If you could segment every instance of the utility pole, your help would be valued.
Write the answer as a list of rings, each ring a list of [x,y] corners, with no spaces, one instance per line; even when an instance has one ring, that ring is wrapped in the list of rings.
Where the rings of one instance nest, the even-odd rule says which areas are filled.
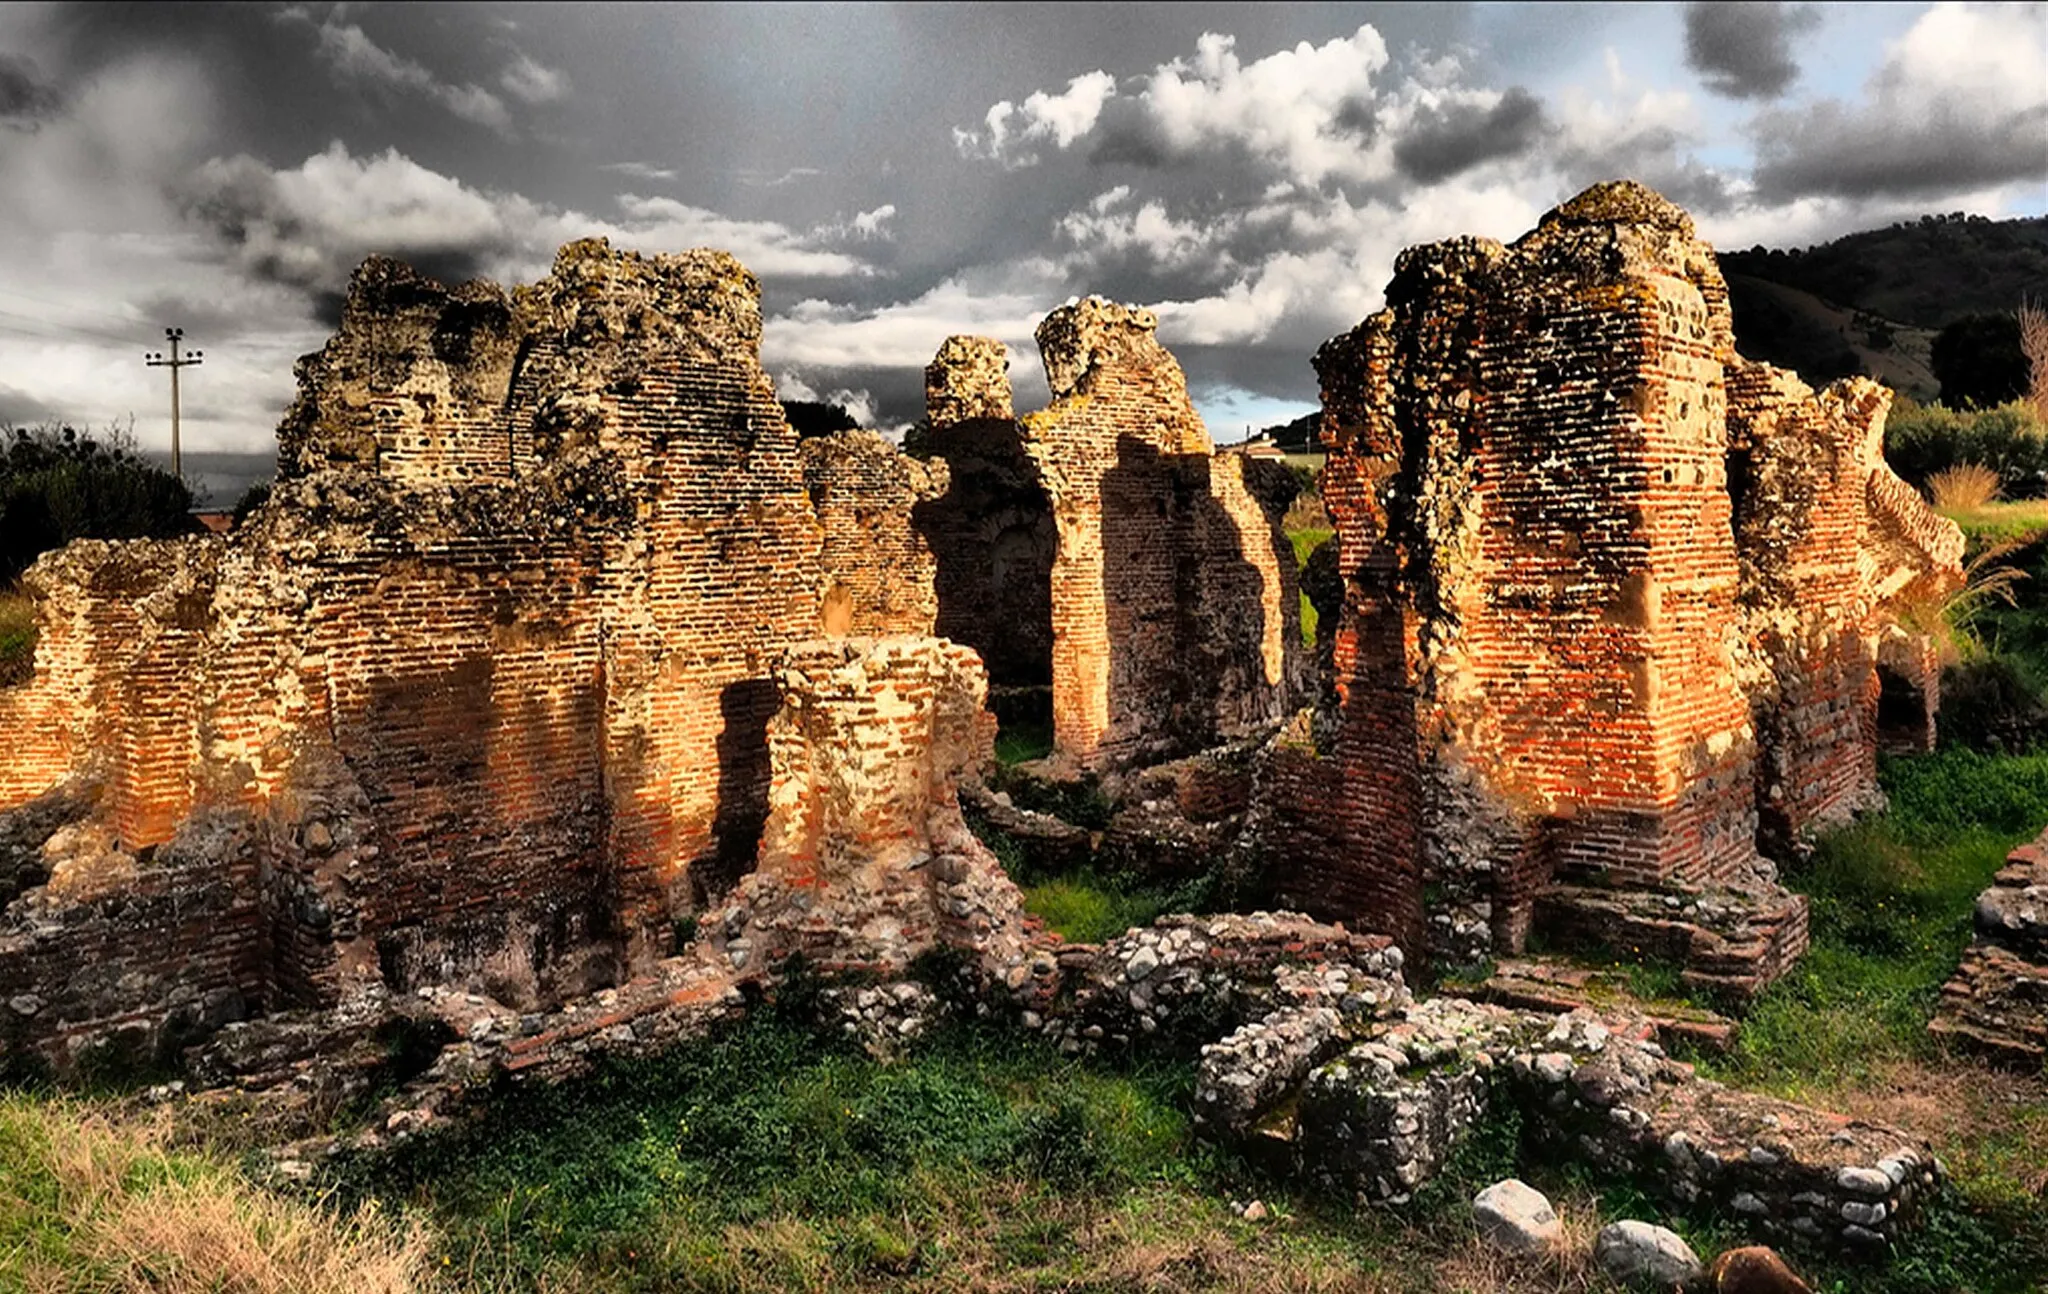
[[[196,350],[185,356],[180,356],[179,347],[183,337],[183,329],[167,327],[165,333],[170,345],[168,358],[161,352],[150,352],[145,355],[145,365],[170,368],[171,394],[171,452],[173,475],[182,481],[180,446],[180,411],[179,370],[184,367],[200,365],[203,361],[203,352]]]

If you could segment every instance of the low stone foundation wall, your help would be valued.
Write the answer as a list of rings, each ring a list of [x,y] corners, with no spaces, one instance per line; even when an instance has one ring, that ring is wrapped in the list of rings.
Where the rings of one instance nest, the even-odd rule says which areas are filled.
[[[2048,832],[2041,837],[2014,850],[1990,887],[1979,896],[1974,911],[1975,938],[1950,981],[1944,986],[1940,1008],[1928,1027],[1937,1037],[2031,1072],[2048,1062]]]
[[[1690,1208],[1718,1211],[1761,1235],[1835,1248],[1886,1251],[1944,1177],[1927,1146],[1899,1131],[1724,1087],[1666,1056],[1644,1019],[1600,1017],[1587,1010],[1557,1017],[1438,997],[1388,1012],[1363,1024],[1339,1010],[1283,1010],[1240,1028],[1203,1052],[1195,1099],[1199,1127],[1336,1192],[1367,1202],[1402,1202],[1440,1170],[1467,1131],[1490,1111],[1517,1110],[1526,1150],[1541,1159],[1584,1163],[1606,1178],[1636,1182]]]
[[[1562,884],[1545,888],[1536,899],[1535,924],[1553,949],[1603,951],[1633,960],[1648,957],[1679,963],[1687,986],[1736,1005],[1745,1004],[1792,967],[1809,945],[1807,898],[1774,885],[1756,889],[1614,889]]]

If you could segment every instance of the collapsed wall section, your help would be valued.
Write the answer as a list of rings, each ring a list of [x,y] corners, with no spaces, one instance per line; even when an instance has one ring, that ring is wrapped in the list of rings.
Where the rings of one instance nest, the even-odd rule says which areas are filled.
[[[1937,601],[1960,573],[1963,536],[1892,472],[1881,456],[1890,392],[1869,379],[1849,378],[1816,393],[1793,375],[1761,364],[1736,364],[1729,369],[1731,466],[1745,631],[1742,672],[1759,728],[1758,805],[1764,839],[1780,851],[1883,801],[1875,764],[1879,748],[1930,750],[1939,691],[1938,653],[1930,636],[1901,622],[1900,607]]]

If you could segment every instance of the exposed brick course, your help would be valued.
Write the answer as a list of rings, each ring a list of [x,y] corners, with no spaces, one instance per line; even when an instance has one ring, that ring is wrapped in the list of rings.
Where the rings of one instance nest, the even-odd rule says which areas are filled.
[[[1561,206],[1512,247],[1468,237],[1403,253],[1384,310],[1318,352],[1330,462],[1323,481],[1347,598],[1335,635],[1335,729],[1320,768],[1302,754],[1281,775],[1336,854],[1307,865],[1353,906],[1334,908],[1459,962],[1522,944],[1539,896],[1559,880],[1654,891],[1748,895],[1774,913],[1783,903],[1759,844],[1759,813],[1786,838],[1810,832],[1873,799],[1877,655],[1889,602],[1912,585],[1939,588],[1959,577],[1960,536],[1892,478],[1879,453],[1885,397],[1873,383],[1842,383],[1822,394],[1735,355],[1724,283],[1686,214],[1644,188],[1625,183],[1599,186]],[[1772,973],[1804,947],[1804,910],[1763,919],[1760,972]]]

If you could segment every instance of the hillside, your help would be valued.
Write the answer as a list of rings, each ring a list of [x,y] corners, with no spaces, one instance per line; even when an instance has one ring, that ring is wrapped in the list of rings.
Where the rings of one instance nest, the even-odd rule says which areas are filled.
[[[1944,325],[1971,313],[2013,310],[2023,298],[2048,299],[2048,217],[1997,221],[1958,214],[1932,217],[1853,234],[1801,250],[1755,248],[1720,253],[1719,260],[1729,284],[1738,344],[1745,355],[1795,369],[1816,383],[1856,372],[1869,374],[1922,399],[1932,398],[1939,387],[1927,362],[1933,337]]]
[[[1796,288],[1828,302],[1920,328],[1935,330],[1963,314],[2012,310],[2023,296],[2048,294],[2048,217],[1999,221],[1959,215],[1923,217],[1917,221],[1849,235],[1796,252],[1760,248],[1719,254],[1722,271]]]

